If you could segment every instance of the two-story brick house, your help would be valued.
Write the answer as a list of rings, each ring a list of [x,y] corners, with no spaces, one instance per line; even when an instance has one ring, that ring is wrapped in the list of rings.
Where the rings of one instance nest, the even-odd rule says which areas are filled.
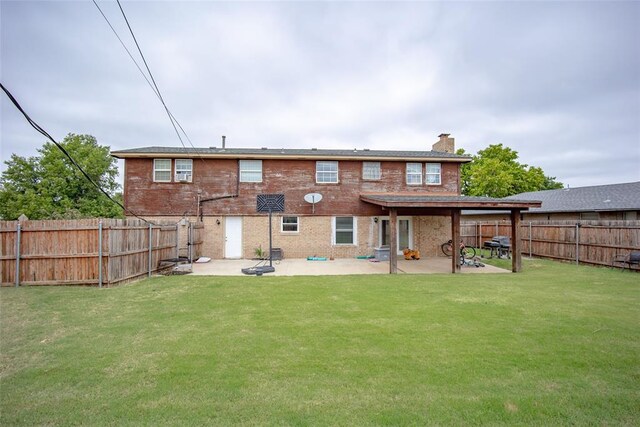
[[[127,210],[150,220],[179,220],[184,217],[204,222],[205,232],[203,253],[214,258],[252,258],[257,247],[268,248],[268,215],[257,211],[257,196],[261,194],[284,194],[284,212],[273,215],[273,245],[282,249],[286,257],[326,256],[339,258],[371,255],[375,248],[397,241],[395,255],[406,247],[419,249],[424,256],[439,256],[439,245],[456,234],[454,227],[462,207],[527,209],[528,205],[513,201],[507,205],[491,199],[473,199],[460,196],[460,165],[472,159],[454,153],[454,139],[443,133],[430,151],[286,149],[250,149],[219,147],[190,149],[159,147],[140,148],[113,152],[114,157],[125,159],[124,202]],[[319,203],[305,202],[305,194],[321,194]]]

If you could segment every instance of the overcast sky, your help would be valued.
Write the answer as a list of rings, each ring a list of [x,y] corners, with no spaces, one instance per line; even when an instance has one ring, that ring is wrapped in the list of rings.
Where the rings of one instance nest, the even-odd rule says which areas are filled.
[[[208,2],[121,2],[167,105],[197,147],[220,146],[221,135],[226,135],[228,147],[351,148],[429,150],[441,132],[456,137],[456,147],[471,153],[500,142],[519,152],[521,162],[540,167],[570,187],[640,181],[640,2]],[[114,150],[148,146],[181,146],[163,108],[92,1],[0,1],[1,41],[1,80],[35,121],[60,141],[68,133],[89,133]],[[30,127],[2,93],[0,156],[4,162],[12,153],[32,157],[46,139]],[[136,49],[115,1],[98,2],[133,54]]]

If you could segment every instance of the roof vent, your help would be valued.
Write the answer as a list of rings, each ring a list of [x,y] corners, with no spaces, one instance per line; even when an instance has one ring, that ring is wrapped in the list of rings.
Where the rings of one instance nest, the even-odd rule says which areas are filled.
[[[317,148],[313,148],[310,150],[317,151]]]
[[[370,151],[370,149],[366,148],[362,149],[365,151]]]
[[[261,147],[262,150],[267,150],[267,147]]]
[[[218,148],[214,146],[213,147],[209,147],[209,148],[214,150]]]

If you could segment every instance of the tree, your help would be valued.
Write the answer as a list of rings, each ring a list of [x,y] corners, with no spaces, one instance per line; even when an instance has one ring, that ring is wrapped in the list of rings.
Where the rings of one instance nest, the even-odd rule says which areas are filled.
[[[5,162],[7,168],[0,177],[0,217],[12,221],[22,214],[32,219],[48,219],[102,217],[119,217],[123,215],[121,208],[111,201],[94,186],[87,179],[53,143],[46,142],[38,151],[40,155],[26,158],[12,154],[11,159]],[[93,180],[111,196],[116,197],[120,186],[116,181],[118,174],[116,160],[109,155],[109,147],[99,145],[93,136],[68,134],[60,144]]]
[[[501,144],[491,145],[474,156],[472,163],[463,164],[461,174],[462,194],[472,196],[485,196],[499,198],[526,192],[563,188],[563,184],[555,181],[555,177],[547,177],[541,168],[519,163],[517,152]],[[465,154],[464,149],[459,149],[457,154]]]

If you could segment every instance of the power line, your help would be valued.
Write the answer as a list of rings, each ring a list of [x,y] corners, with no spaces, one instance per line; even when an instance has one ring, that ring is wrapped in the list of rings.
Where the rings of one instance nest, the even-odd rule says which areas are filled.
[[[34,121],[30,117],[24,110],[19,103],[7,88],[0,82],[0,87],[5,93],[14,105],[22,114],[30,125],[56,145],[69,160],[82,174],[88,181],[112,202],[119,206],[123,211],[144,221],[151,224],[151,222],[141,217],[124,207],[120,202],[116,200],[91,178],[66,150],[63,146],[56,141],[51,135]]]
[[[183,147],[188,151],[175,125],[177,125],[193,149],[195,154],[204,162],[204,160],[193,144],[191,140],[181,124],[170,111],[164,101],[157,85],[143,54],[122,7],[118,0],[118,4],[132,36],[151,79],[151,82],[129,50],[107,17],[99,6],[96,0],[92,0],[94,4],[115,35],[126,52],[146,81],[149,86],[160,101],[164,107],[169,117],[173,127]]]
[[[172,116],[162,96],[157,84],[149,67],[140,47],[140,46],[130,25],[126,15],[119,0],[116,0],[117,3],[127,26],[133,39],[147,71],[156,90],[156,92],[160,100],[164,107],[177,135],[185,149],[184,143],[172,118]]]

